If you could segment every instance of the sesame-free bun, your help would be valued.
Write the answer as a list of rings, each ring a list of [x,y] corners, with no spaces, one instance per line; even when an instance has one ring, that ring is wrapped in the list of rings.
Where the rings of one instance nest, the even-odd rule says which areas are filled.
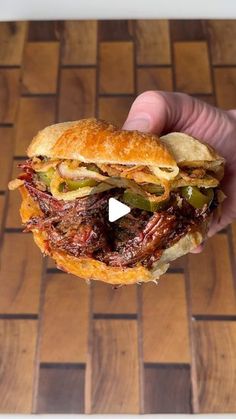
[[[154,134],[135,131],[122,130],[108,122],[92,118],[55,124],[45,128],[38,133],[34,138],[28,148],[27,153],[29,157],[40,156],[45,156],[49,158],[70,159],[101,164],[106,163],[114,164],[143,165],[170,169],[175,172],[178,164],[198,165],[209,168],[218,168],[225,161],[210,146],[186,134],[180,133],[171,133],[160,138]]]
[[[47,241],[48,239],[46,233],[36,229],[32,230],[35,242],[41,250],[43,254],[48,255],[54,260],[58,268],[75,275],[83,279],[90,280],[88,279],[98,280],[112,284],[120,284],[125,285],[144,282],[153,281],[157,280],[162,274],[166,272],[169,266],[169,262],[189,252],[200,244],[205,236],[206,226],[201,226],[201,230],[187,234],[178,241],[172,246],[164,251],[160,259],[150,271],[141,265],[130,268],[121,268],[108,266],[104,263],[91,258],[83,257],[78,258],[56,250],[48,251]],[[37,203],[32,198],[25,187],[21,185],[20,189],[22,200],[20,211],[22,222],[25,223],[32,217],[42,215],[41,211]]]

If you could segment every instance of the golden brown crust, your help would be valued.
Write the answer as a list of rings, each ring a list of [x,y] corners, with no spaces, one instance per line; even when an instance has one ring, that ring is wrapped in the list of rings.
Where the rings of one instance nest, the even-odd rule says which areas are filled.
[[[160,142],[158,137],[152,134],[146,134],[135,131],[130,131],[120,130],[110,123],[93,118],[58,124],[48,127],[38,133],[30,145],[27,151],[29,157],[43,155],[51,158],[74,159],[86,162],[121,164],[125,164],[146,165],[172,168],[176,166],[175,160],[165,146]]]
[[[122,268],[110,267],[99,261],[89,258],[76,258],[59,251],[53,251],[49,254],[54,260],[59,268],[75,275],[83,279],[91,279],[103,281],[112,284],[121,284],[125,285],[132,284],[139,282],[146,282],[158,279],[169,267],[168,262],[187,253],[202,242],[203,232],[196,232],[187,235],[178,241],[175,245],[170,248],[165,250],[161,258],[151,271],[142,266],[138,266],[133,268]],[[23,185],[20,190],[23,199],[20,212],[23,222],[26,223],[29,218],[33,216],[40,215],[41,211],[36,202],[32,199],[27,190]],[[47,238],[44,232],[43,232],[34,229],[33,234],[35,242],[44,254],[48,254],[46,242],[47,242]]]

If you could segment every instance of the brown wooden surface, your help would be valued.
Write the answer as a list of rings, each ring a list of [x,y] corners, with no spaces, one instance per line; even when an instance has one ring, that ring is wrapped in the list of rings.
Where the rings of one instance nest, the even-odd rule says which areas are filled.
[[[22,234],[19,214],[20,192],[7,192],[7,182],[18,173],[17,165],[26,154],[26,147],[38,130],[51,123],[95,116],[110,120],[122,126],[134,98],[144,90],[183,90],[211,104],[236,109],[236,25],[235,21],[166,20],[105,21],[30,22],[0,23],[0,299],[0,413],[139,413],[236,412],[235,398],[236,342],[236,303],[235,299],[236,269],[236,224],[209,241],[202,254],[186,256],[173,262],[168,273],[156,284],[116,288],[97,282],[88,284],[56,269],[52,261],[43,259],[30,234]]]
[[[199,413],[235,413],[236,409],[236,400],[235,396],[236,390],[236,322],[214,321],[208,321],[202,322],[200,321],[193,324],[194,338],[196,353],[197,381],[199,408]]]
[[[145,413],[191,413],[191,394],[190,371],[189,366],[175,365],[150,365],[146,364],[144,368],[144,409]]]
[[[108,319],[102,320],[93,320],[93,336],[91,362],[90,368],[91,372],[91,383],[90,394],[91,402],[87,407],[88,413],[139,413],[139,368],[138,355],[137,324],[136,320],[122,320],[118,319],[112,320]]]
[[[32,410],[32,401],[35,372],[34,367],[34,362],[36,346],[37,328],[37,322],[33,320],[16,320],[12,319],[8,320],[4,320],[0,319],[0,342],[1,364],[0,397],[0,413],[30,413]]]
[[[36,413],[84,413],[84,393],[85,373],[85,369],[83,365],[45,365],[41,366],[39,374],[39,380],[38,395],[36,409]]]
[[[65,274],[52,274],[46,276],[46,288],[43,314],[44,320],[41,336],[40,357],[41,362],[65,363],[66,362],[86,362],[87,356],[88,332],[88,308],[89,289],[86,283]]]
[[[184,276],[180,274],[169,274],[161,278],[157,287],[155,284],[148,284],[142,288],[142,326],[143,348],[143,358],[145,362],[172,363],[186,363],[190,362],[190,353],[188,332],[187,311],[187,305],[185,291]]]

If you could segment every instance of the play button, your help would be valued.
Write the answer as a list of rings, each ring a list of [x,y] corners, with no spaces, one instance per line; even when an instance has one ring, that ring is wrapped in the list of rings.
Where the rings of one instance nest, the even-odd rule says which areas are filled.
[[[126,215],[131,211],[129,207],[121,202],[114,198],[110,198],[109,201],[108,205],[109,213],[109,221],[112,222],[113,222]]]

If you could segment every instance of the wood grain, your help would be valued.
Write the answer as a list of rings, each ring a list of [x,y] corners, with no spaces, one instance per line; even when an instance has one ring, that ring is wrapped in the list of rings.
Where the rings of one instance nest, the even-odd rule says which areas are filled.
[[[0,166],[1,170],[0,183],[0,190],[5,190],[7,187],[7,183],[9,179],[11,173],[11,169],[13,152],[13,130],[12,128],[4,127],[0,127]]]
[[[0,239],[1,237],[2,231],[2,227],[4,210],[5,201],[5,197],[4,195],[0,195]]]
[[[183,256],[171,262],[170,265],[169,270],[172,271],[180,272],[185,270],[186,268],[187,257],[185,256]]]
[[[70,365],[64,366],[60,364],[57,366],[40,367],[37,407],[37,413],[59,413],[57,414],[66,413],[66,414],[73,413],[84,413],[84,391],[85,369],[75,365],[69,366]]]
[[[19,95],[19,83],[20,73],[18,69],[0,69],[0,123],[14,123],[15,117],[18,101]]]
[[[36,346],[37,325],[37,321],[33,320],[9,320],[0,320],[0,351],[1,355],[0,360],[0,413],[31,413],[32,407],[34,372],[34,362]]]
[[[51,94],[56,93],[57,87],[58,64],[59,58],[59,42],[28,42],[25,47],[23,63],[23,72],[22,89],[23,93],[41,94],[46,93]]]
[[[23,313],[26,314],[37,314],[39,309],[40,287],[42,267],[42,259],[40,251],[33,242],[33,237],[29,234],[25,235],[18,233],[9,233],[4,236],[3,248],[1,252],[0,289],[0,314],[6,313],[17,314]]]
[[[124,97],[100,97],[99,100],[99,118],[104,119],[113,123],[119,127],[122,127],[126,119],[131,106],[134,100],[134,96],[128,96]]]
[[[150,64],[148,65],[157,64],[170,64],[171,62],[170,44],[169,33],[169,25],[168,21],[164,20],[138,20],[136,24],[136,40],[137,62],[139,64]]]
[[[187,312],[184,279],[183,274],[167,274],[160,280],[158,285],[152,284],[147,284],[142,289],[142,323],[143,345],[143,356],[144,362],[175,363],[181,363],[190,362],[190,357]]]
[[[88,317],[89,289],[86,282],[67,274],[52,274],[47,276],[47,282],[43,312],[44,319],[41,338],[41,347],[40,356],[41,362],[86,362],[87,357],[88,323]]]
[[[82,69],[63,69],[61,72],[61,84],[60,88],[59,111],[59,122],[78,119],[94,116],[95,112],[95,100],[96,78],[96,74],[94,69]]]
[[[99,48],[99,59],[100,63],[99,80],[99,92],[112,94],[119,93],[119,94],[123,93],[130,94],[134,93],[134,65],[133,42],[101,42]]]
[[[55,99],[50,97],[49,98],[41,97],[21,97],[20,102],[16,125],[16,132],[15,155],[18,156],[26,156],[26,150],[33,137],[36,135],[39,130],[55,122]]]
[[[92,354],[91,397],[92,401],[91,408],[91,413],[139,413],[138,357],[137,324],[135,320],[95,320],[93,323],[93,333]]]
[[[176,77],[176,86],[177,90],[182,91],[188,93],[212,93],[212,84],[210,72],[210,67],[207,46],[207,42],[175,42],[174,45],[174,53]]]
[[[199,413],[235,413],[236,409],[236,400],[235,396],[236,392],[236,322],[214,321],[206,322],[193,322],[194,338],[194,342],[196,354],[197,381],[199,408]]]
[[[123,313],[137,313],[137,286],[125,286],[114,289],[113,287],[107,284],[96,282],[93,285],[92,297],[92,301],[93,313],[116,313],[114,314]]]
[[[156,365],[152,366],[145,366],[144,371],[144,414],[165,413],[191,413],[191,391],[190,370],[189,366],[175,365],[177,366],[165,365]]]
[[[147,67],[143,68],[137,68],[137,82],[138,94],[148,90],[160,90],[171,91],[173,90],[172,69],[170,68],[158,68]]]
[[[89,65],[96,64],[97,52],[97,21],[66,21],[64,25],[63,41],[62,46],[62,64],[71,65]]]
[[[208,34],[209,32],[211,50],[212,58],[212,63],[215,65],[223,64],[226,65],[236,65],[236,26],[234,20],[210,20],[207,22]]]
[[[219,234],[210,239],[209,239],[202,253],[188,256],[189,264],[189,273],[191,288],[191,298],[192,312],[193,314],[224,315],[236,314],[236,301],[234,291],[233,280],[229,255],[229,249],[227,237],[223,234]]]
[[[184,20],[178,19],[180,20],[170,20],[169,25],[170,23],[170,28],[171,38],[172,42],[181,41],[201,41],[206,40],[207,36],[206,31],[206,25],[204,21],[202,20],[194,20],[188,19]]]
[[[0,25],[0,65],[21,65],[22,60],[22,56],[24,44],[27,28],[27,22],[1,22]]]
[[[8,194],[8,206],[6,220],[6,228],[16,228],[23,229],[23,227],[19,211],[22,200],[19,190],[14,190],[16,191],[9,191]],[[13,163],[12,172],[10,178],[10,179],[14,179],[20,174],[21,170],[17,167],[20,162],[19,160],[14,160]]]
[[[235,96],[236,82],[236,68],[214,68],[214,74],[216,94],[217,105],[224,109],[231,109],[236,108],[236,100]]]
[[[62,22],[54,21],[30,21],[28,25],[29,25],[28,32],[28,41],[40,42],[43,41],[56,41],[60,39],[60,27]]]
[[[236,221],[234,221],[231,225],[232,238],[233,242],[234,256],[235,264],[236,262]]]
[[[99,41],[124,41],[131,40],[133,39],[134,31],[134,21],[130,20],[103,20],[98,22],[99,28],[98,26],[99,36]]]

